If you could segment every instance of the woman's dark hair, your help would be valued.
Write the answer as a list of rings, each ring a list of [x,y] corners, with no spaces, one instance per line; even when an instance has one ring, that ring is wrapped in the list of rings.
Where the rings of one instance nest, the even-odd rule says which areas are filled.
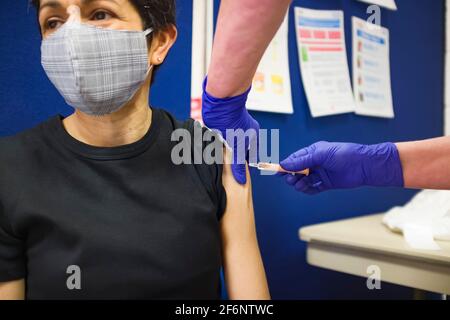
[[[152,35],[164,29],[170,25],[176,25],[176,9],[175,0],[129,0],[138,12],[143,22],[144,31],[145,30],[152,27],[153,31],[149,37],[149,41],[153,40],[152,39]],[[31,3],[39,10],[41,0],[31,0]],[[153,71],[152,84],[154,80],[156,72],[159,66],[154,66]]]

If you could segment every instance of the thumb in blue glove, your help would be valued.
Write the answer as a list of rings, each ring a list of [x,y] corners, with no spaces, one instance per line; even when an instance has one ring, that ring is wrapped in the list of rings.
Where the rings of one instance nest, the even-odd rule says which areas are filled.
[[[246,184],[246,159],[251,148],[251,154],[256,155],[258,148],[258,134],[260,127],[257,121],[251,117],[246,108],[246,102],[251,88],[239,96],[228,98],[217,98],[212,96],[206,92],[207,77],[203,84],[202,109],[202,115],[205,125],[211,129],[215,129],[219,131],[224,139],[228,141],[230,130],[236,130],[240,129],[246,132],[252,129],[254,134],[244,135],[236,134],[232,145],[233,149],[232,151],[233,157],[232,172],[235,179],[239,184]],[[244,154],[239,151],[244,149]]]
[[[310,168],[310,176],[296,175],[285,175],[286,182],[300,192],[308,194],[316,194],[327,190],[334,189],[356,188],[362,186],[394,186],[403,187],[404,183],[403,178],[403,172],[399,155],[397,148],[394,143],[385,143],[374,145],[364,145],[349,143],[341,143],[319,142],[294,153],[280,163],[283,168],[290,171],[298,171]]]

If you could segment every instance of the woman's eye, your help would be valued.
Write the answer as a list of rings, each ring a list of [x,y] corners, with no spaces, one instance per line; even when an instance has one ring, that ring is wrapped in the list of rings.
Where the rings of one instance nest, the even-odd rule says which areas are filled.
[[[47,23],[47,29],[51,30],[54,29],[58,28],[60,26],[61,22],[62,21],[56,20],[49,20]]]
[[[97,12],[93,14],[92,19],[95,20],[105,20],[111,18],[111,15],[108,13],[104,11],[97,11]]]

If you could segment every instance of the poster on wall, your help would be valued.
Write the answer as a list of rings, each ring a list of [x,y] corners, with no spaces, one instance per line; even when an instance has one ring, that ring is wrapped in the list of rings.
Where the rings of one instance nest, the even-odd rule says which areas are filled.
[[[265,53],[259,65],[253,81],[253,85],[247,103],[247,107],[249,110],[291,114],[293,113],[293,107],[289,66],[288,43],[288,13],[284,21]]]
[[[385,8],[392,10],[397,10],[397,6],[395,0],[358,0],[369,4],[373,4],[378,5]]]
[[[295,7],[295,20],[300,68],[304,88],[312,116],[317,117],[345,113],[354,111],[355,107],[347,59],[344,30],[343,11],[315,10]]]
[[[389,30],[385,28],[369,23],[357,17],[352,17],[353,49],[353,84],[356,107],[355,112],[360,115],[393,118],[394,116],[393,103],[391,87],[390,54],[389,53]]]
[[[191,68],[192,66],[191,77],[191,110],[190,114],[191,118],[198,121],[202,121],[201,101],[202,95],[202,84],[207,72],[212,48],[213,32],[213,0],[193,0],[193,7],[192,52]]]

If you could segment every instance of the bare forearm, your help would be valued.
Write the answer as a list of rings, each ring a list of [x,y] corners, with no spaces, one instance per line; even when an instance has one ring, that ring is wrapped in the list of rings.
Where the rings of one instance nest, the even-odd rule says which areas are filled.
[[[221,98],[239,95],[248,89],[261,59],[266,49],[282,23],[291,0],[222,0],[219,13],[208,78],[207,90],[211,95]]]
[[[443,137],[433,139],[420,141],[399,143],[397,144],[402,164],[405,187],[409,188],[432,189],[450,189],[450,137]]]
[[[231,252],[224,257],[224,273],[228,295],[231,300],[269,300],[270,296],[265,273],[263,262],[260,255],[256,239],[255,239],[245,243],[240,242],[239,247],[234,248],[231,246],[224,246],[224,250]]]
[[[248,184],[242,185],[235,182],[231,172],[230,166],[226,163],[222,177],[227,196],[227,206],[221,222],[221,230],[223,250],[223,263],[227,290],[230,299],[246,300],[261,300],[270,299],[270,296],[263,263],[259,249],[257,240],[252,197],[250,176],[248,170],[246,172]],[[226,151],[226,158],[229,164],[231,160],[231,155]]]
[[[226,212],[221,222],[222,231],[224,275],[229,298],[233,300],[266,300],[270,299],[270,295],[267,283],[263,262],[260,253],[256,233],[251,196],[247,197],[241,193],[242,196],[234,196],[239,192],[230,192],[227,189],[227,195],[232,195],[233,199],[229,199]],[[245,201],[246,205],[236,205],[236,202],[241,204]],[[237,200],[232,203],[231,200]]]
[[[1,283],[0,284],[0,300],[24,300],[25,298],[25,282],[24,278],[19,280],[9,282]]]

